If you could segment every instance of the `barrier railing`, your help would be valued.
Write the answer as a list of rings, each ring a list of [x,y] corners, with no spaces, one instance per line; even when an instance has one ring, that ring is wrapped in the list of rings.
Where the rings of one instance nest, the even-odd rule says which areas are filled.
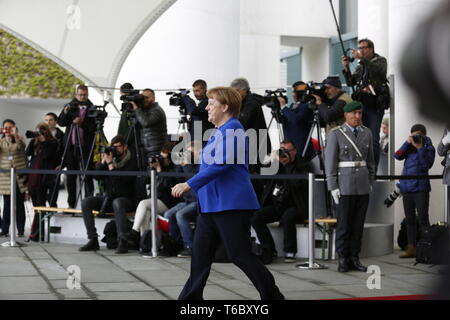
[[[2,246],[16,247],[23,245],[16,241],[16,206],[17,174],[53,174],[80,175],[78,174],[97,176],[132,176],[141,177],[150,176],[151,192],[151,212],[152,248],[152,256],[157,258],[156,235],[157,195],[157,188],[156,183],[157,177],[190,177],[194,174],[173,173],[167,172],[158,173],[154,170],[129,172],[123,171],[116,171],[112,172],[106,171],[87,171],[65,170],[47,170],[25,169],[17,169],[11,168],[11,170],[0,169],[0,173],[10,172],[11,176],[10,238],[9,242],[2,244]],[[325,175],[317,175],[311,174],[293,175],[275,175],[271,176],[251,175],[251,179],[260,180],[303,180],[307,179],[309,187],[308,194],[309,207],[308,218],[309,216],[308,231],[309,244],[308,262],[298,266],[299,268],[310,269],[323,269],[327,267],[315,262],[315,225],[314,202],[314,183],[318,181],[324,181]],[[443,175],[413,176],[397,176],[375,176],[376,181],[396,180],[427,179],[431,180],[442,179]],[[445,190],[445,199],[447,200],[447,187]],[[447,201],[445,206],[447,207]]]

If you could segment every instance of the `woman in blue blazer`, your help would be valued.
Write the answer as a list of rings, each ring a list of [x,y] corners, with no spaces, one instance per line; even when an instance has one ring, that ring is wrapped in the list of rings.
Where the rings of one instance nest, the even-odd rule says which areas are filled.
[[[219,87],[208,91],[209,103],[206,109],[208,113],[208,120],[215,125],[216,129],[202,151],[201,162],[199,173],[185,183],[180,183],[173,187],[172,192],[173,197],[180,197],[186,192],[193,190],[197,193],[200,213],[197,220],[192,253],[191,268],[191,274],[179,297],[180,300],[188,300],[203,299],[203,291],[208,278],[217,247],[222,241],[230,259],[246,274],[260,293],[261,299],[266,300],[285,299],[276,285],[272,275],[251,250],[251,240],[250,236],[251,218],[254,211],[260,207],[250,180],[248,169],[248,144],[243,127],[237,119],[240,111],[241,99],[237,91],[227,87]]]

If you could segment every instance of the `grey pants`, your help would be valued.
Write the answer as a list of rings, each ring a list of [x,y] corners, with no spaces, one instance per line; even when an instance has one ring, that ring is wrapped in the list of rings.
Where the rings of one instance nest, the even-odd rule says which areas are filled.
[[[118,239],[125,233],[127,232],[127,222],[126,213],[131,211],[134,209],[133,205],[133,201],[127,198],[122,197],[113,199],[111,203],[105,209],[110,212],[114,212],[116,225],[117,229]],[[100,210],[104,201],[104,197],[89,197],[82,200],[82,210],[85,226],[87,230],[87,235],[89,239],[97,238],[98,236],[95,226],[94,216],[91,210]]]

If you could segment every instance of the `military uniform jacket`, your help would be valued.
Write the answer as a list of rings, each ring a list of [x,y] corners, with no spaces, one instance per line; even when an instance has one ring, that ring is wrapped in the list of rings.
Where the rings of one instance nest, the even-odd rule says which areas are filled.
[[[372,134],[369,128],[362,126],[357,127],[358,133],[357,138],[346,124],[344,125],[337,127],[331,131],[327,139],[325,151],[325,171],[327,179],[328,190],[340,189],[341,195],[365,195],[370,193],[375,174],[375,164],[373,152]],[[364,160],[367,165],[359,167],[339,167],[339,163],[346,162],[359,162]],[[354,143],[362,154],[362,159],[352,144],[339,129],[341,129]]]
[[[447,185],[450,185],[450,145],[445,145],[442,143],[442,139],[446,136],[447,132],[447,129],[445,129],[444,132],[437,149],[439,156],[444,157],[442,164],[444,165],[443,179],[443,183]]]

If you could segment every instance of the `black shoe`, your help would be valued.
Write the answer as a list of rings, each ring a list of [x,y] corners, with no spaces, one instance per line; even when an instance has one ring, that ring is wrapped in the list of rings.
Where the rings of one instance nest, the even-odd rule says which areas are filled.
[[[341,256],[339,257],[338,266],[338,271],[341,272],[348,272],[349,270],[348,261],[347,257]]]
[[[127,240],[123,239],[120,239],[119,242],[118,246],[115,252],[117,254],[123,254],[128,253],[128,244]]]
[[[187,248],[183,250],[176,256],[184,258],[188,258],[192,256],[192,250],[191,248]]]
[[[367,272],[367,267],[363,266],[360,261],[359,258],[360,257],[354,256],[352,257],[350,257],[349,260],[348,264],[349,270],[353,270],[363,272]]]
[[[89,240],[87,244],[79,248],[79,251],[96,251],[100,249],[99,247],[98,238],[93,238]]]

